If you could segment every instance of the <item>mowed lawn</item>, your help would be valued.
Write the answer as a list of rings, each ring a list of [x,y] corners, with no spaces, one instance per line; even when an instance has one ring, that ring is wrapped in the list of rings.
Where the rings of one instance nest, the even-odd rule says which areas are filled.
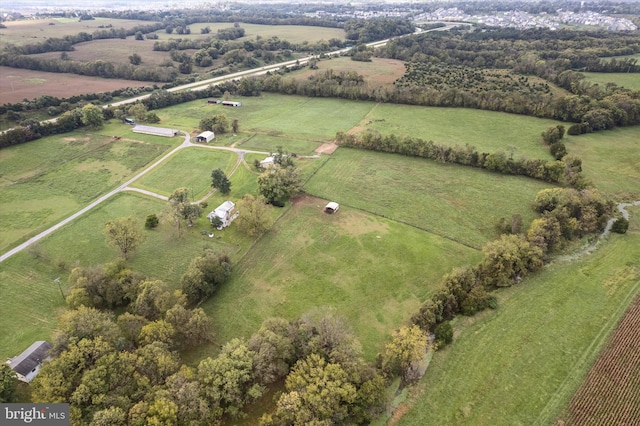
[[[367,361],[372,361],[388,339],[392,331],[406,321],[416,310],[424,299],[438,286],[441,276],[455,266],[479,261],[480,255],[478,251],[418,229],[343,206],[336,215],[327,215],[321,211],[327,201],[310,197],[301,197],[279,220],[272,230],[266,233],[234,269],[232,280],[224,285],[203,307],[214,320],[217,343],[223,343],[234,337],[247,337],[256,331],[264,320],[271,317],[295,318],[315,308],[332,309],[337,315],[345,317],[362,344]]]
[[[553,264],[514,288],[497,292],[500,308],[472,318],[460,318],[456,324],[456,338],[451,346],[436,353],[424,377],[409,399],[411,407],[397,425],[553,425],[579,385],[634,296],[640,292],[640,207],[632,210],[632,225],[627,235],[612,235],[595,253],[572,263]]]
[[[340,147],[332,156],[306,184],[305,189],[310,194],[406,223],[477,248],[496,237],[495,226],[502,217],[508,220],[516,213],[522,216],[524,230],[536,215],[531,206],[538,191],[551,186],[547,183],[522,177],[509,176],[452,164],[440,164],[430,160]]]
[[[603,131],[578,136],[566,137],[565,143],[570,154],[575,155],[582,159],[583,174],[594,183],[597,188],[625,200],[635,200],[640,199],[640,126],[631,126],[613,130]]]
[[[188,188],[191,199],[196,200],[204,196],[211,188],[211,172],[216,169],[221,169],[228,174],[237,162],[237,155],[233,152],[209,149],[198,147],[192,147],[178,152],[157,168],[144,176],[133,184],[131,186],[152,191],[168,197],[175,190],[182,187]]]
[[[0,250],[4,251],[27,237],[45,229],[82,207],[127,179],[170,147],[170,141],[152,137],[128,138],[130,129],[115,125],[108,125],[99,133],[84,132],[80,131],[45,138],[0,150],[0,238]],[[110,136],[120,134],[124,136],[116,141]]]

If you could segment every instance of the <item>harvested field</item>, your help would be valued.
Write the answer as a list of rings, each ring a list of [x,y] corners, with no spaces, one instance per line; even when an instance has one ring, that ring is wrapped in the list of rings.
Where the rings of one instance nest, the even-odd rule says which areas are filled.
[[[587,377],[572,399],[563,420],[557,424],[574,425],[637,425],[640,419],[640,297],[637,297],[628,310],[608,343],[594,365],[589,372]]]
[[[81,76],[73,74],[53,73],[6,67],[0,66],[0,104],[20,102],[24,99],[33,99],[45,94],[61,98],[66,98],[76,95],[91,93],[109,92],[120,88],[150,86],[155,84],[151,82],[135,81],[119,79],[105,79],[97,77]]]

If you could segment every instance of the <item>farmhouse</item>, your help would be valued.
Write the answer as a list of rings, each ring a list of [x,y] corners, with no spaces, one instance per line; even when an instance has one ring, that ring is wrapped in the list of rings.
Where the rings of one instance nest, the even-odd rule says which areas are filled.
[[[132,130],[133,132],[146,134],[158,136],[171,137],[176,136],[179,132],[178,130],[165,128],[141,125],[135,125]]]
[[[339,208],[339,204],[335,202],[330,202],[325,206],[324,211],[325,213],[332,214],[337,212]]]
[[[227,101],[222,101],[222,105],[225,106],[239,107],[241,106],[241,102]]]
[[[196,142],[207,143],[208,143],[213,140],[215,136],[213,131],[206,131],[204,132],[203,132],[197,136],[196,137]]]
[[[221,224],[218,228],[219,230],[226,227],[230,225],[233,220],[238,217],[239,213],[235,209],[235,204],[231,201],[226,201],[219,206],[213,211],[207,215],[210,221],[213,221],[215,217],[220,218]]]
[[[38,373],[43,361],[49,359],[48,355],[48,351],[52,348],[51,344],[45,341],[36,341],[28,348],[18,356],[8,360],[7,364],[16,372],[18,379],[24,382],[29,383]]]

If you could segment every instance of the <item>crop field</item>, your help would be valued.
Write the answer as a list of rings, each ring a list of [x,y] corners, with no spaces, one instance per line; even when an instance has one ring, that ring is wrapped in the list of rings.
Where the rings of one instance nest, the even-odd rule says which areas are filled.
[[[631,90],[640,90],[640,74],[636,73],[595,73],[585,72],[583,73],[588,81],[592,83],[596,83],[602,86],[605,86],[609,83],[613,83]]]
[[[46,94],[60,98],[67,98],[73,96],[90,93],[110,92],[114,90],[129,87],[141,87],[153,85],[152,83],[118,79],[103,79],[98,77],[82,76],[71,74],[46,72],[4,67],[0,66],[0,97],[3,103],[15,103],[27,99],[33,99]]]
[[[128,178],[136,171],[160,155],[168,148],[167,141],[148,142],[143,139],[121,139],[117,141],[110,137],[94,133],[74,132],[58,136],[53,136],[0,150],[0,161],[2,168],[0,179],[0,249],[4,250],[43,230],[82,207]],[[110,128],[106,126],[105,131],[119,132],[123,126]]]
[[[203,307],[212,318],[217,330],[217,340],[221,343],[238,336],[247,337],[258,329],[262,321],[273,316],[293,318],[315,308],[332,308],[337,314],[347,318],[363,346],[365,357],[371,362],[392,331],[406,320],[437,285],[442,274],[454,266],[477,261],[480,256],[479,252],[435,235],[383,218],[343,206],[336,215],[327,215],[321,211],[327,201],[310,197],[301,197],[279,220],[272,231],[264,235],[235,268],[231,281],[225,284]]]
[[[507,176],[450,164],[440,164],[429,160],[343,148],[339,148],[305,186],[307,193],[412,225],[476,248],[496,237],[495,226],[501,217],[509,219],[516,213],[522,216],[524,230],[535,216],[535,212],[530,208],[537,192],[551,184],[520,177]]]
[[[436,353],[426,374],[408,400],[411,408],[405,407],[405,414],[397,425],[515,425],[553,425],[571,398],[632,300],[640,291],[640,208],[634,208],[632,212],[632,226],[626,235],[614,235],[593,254],[571,263],[554,263],[518,286],[498,292],[499,308],[471,318],[456,319],[454,343],[449,347]]]
[[[565,138],[565,143],[570,154],[576,155],[582,159],[583,174],[593,182],[597,188],[625,200],[636,200],[640,198],[640,126],[628,127]]]
[[[566,425],[605,424],[632,424],[640,418],[640,332],[640,298],[636,298],[623,318],[613,335],[589,373],[585,381],[572,399],[567,413],[563,416]]]
[[[215,169],[221,169],[228,174],[237,160],[237,155],[233,152],[199,148],[190,148],[179,151],[158,168],[144,176],[133,184],[132,186],[168,196],[177,188],[185,187],[189,189],[190,195],[193,200],[201,199],[211,188],[211,172]]]

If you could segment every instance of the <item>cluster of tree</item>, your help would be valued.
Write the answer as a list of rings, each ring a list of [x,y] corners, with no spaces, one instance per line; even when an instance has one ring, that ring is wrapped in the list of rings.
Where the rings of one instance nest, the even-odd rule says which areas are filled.
[[[50,58],[46,59],[44,58],[8,53],[0,53],[0,65],[4,66],[41,71],[60,73],[69,73],[106,78],[118,78],[132,80],[160,82],[165,82],[174,81],[178,75],[177,71],[171,67],[164,67],[160,66],[150,67],[136,67],[132,64],[126,63],[115,64],[99,60],[84,62],[70,60]]]
[[[232,267],[230,258],[224,254],[218,254],[210,250],[206,250],[202,255],[197,257],[192,260],[187,270],[183,275],[180,282],[182,291],[186,298],[187,303],[192,306],[201,303],[213,295],[218,288],[228,280],[231,274]]]
[[[343,29],[345,30],[347,39],[363,43],[386,39],[393,37],[411,33],[415,31],[415,26],[412,21],[406,19],[396,18],[373,18],[375,19],[357,20],[350,20],[344,23]]]
[[[286,201],[301,191],[302,187],[302,177],[293,160],[293,156],[283,151],[281,147],[278,147],[277,152],[273,154],[274,161],[273,165],[269,166],[264,172],[259,175],[257,181],[259,194],[264,197],[268,203],[277,206],[282,207]]]
[[[367,131],[357,135],[338,132],[336,136],[336,143],[342,146],[426,158],[445,163],[453,163],[486,169],[487,170],[504,174],[520,175],[555,183],[563,183],[575,186],[583,186],[585,182],[581,175],[581,160],[571,157],[566,157],[562,160],[554,160],[548,161],[537,159],[528,159],[523,157],[514,159],[512,154],[501,151],[492,153],[480,152],[473,146],[467,145],[463,147],[457,145],[453,146],[439,145],[431,141],[427,141],[409,136],[399,137],[395,135],[388,135],[384,136],[377,132]]]
[[[230,28],[218,29],[215,37],[219,40],[235,40],[239,38],[244,37],[246,31],[237,24]]]
[[[508,287],[520,282],[528,275],[540,269],[544,263],[545,256],[558,249],[566,242],[603,229],[614,206],[595,189],[552,188],[540,191],[535,198],[534,207],[542,216],[533,220],[525,234],[503,234],[497,239],[486,244],[482,249],[483,259],[479,264],[455,269],[443,277],[441,289],[422,305],[417,313],[413,315],[412,322],[427,332],[443,331],[438,328],[459,314],[470,315],[488,307],[496,308],[496,300],[488,292],[497,288]]]
[[[202,208],[200,205],[190,201],[189,192],[189,188],[182,187],[175,190],[168,198],[170,205],[169,216],[176,226],[177,235],[180,236],[183,223],[187,222],[188,226],[192,226],[194,221],[198,219],[202,214]]]
[[[640,51],[640,44],[632,35],[567,31],[496,29],[484,29],[470,33],[458,34],[429,33],[395,39],[375,51],[377,55],[408,61],[407,73],[398,83],[392,102],[426,105],[469,107],[519,113],[585,124],[581,128],[590,131],[640,123],[640,94],[611,84],[604,87],[586,82],[583,75],[572,70],[578,68],[608,66],[610,70],[635,71],[633,60],[603,61],[600,57],[633,54]],[[497,87],[483,86],[483,77],[489,73],[470,70],[474,69],[508,69],[523,75],[516,85],[491,83]],[[544,84],[538,87],[530,85],[524,75],[535,75],[572,92],[569,96],[552,95]]]
[[[66,112],[57,118],[55,122],[40,122],[34,119],[25,120],[21,125],[15,127],[10,130],[0,133],[0,148],[16,145],[38,139],[45,136],[69,132],[84,126],[82,110],[80,108],[76,108]]]
[[[226,115],[222,113],[203,118],[199,123],[199,129],[203,131],[212,131],[216,134],[223,134],[229,132],[232,128],[232,124]],[[234,134],[237,130],[237,119],[232,122],[236,123],[234,127]]]

